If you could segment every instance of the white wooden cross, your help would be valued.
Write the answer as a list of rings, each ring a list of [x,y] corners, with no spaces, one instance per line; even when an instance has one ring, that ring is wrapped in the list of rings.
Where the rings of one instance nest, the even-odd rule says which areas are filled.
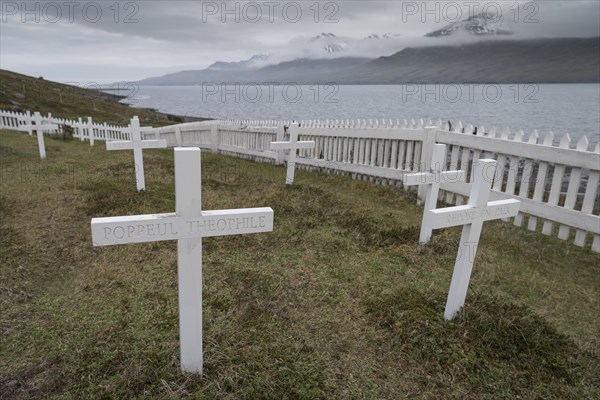
[[[298,149],[310,149],[315,147],[315,141],[298,141],[298,129],[299,127],[297,123],[293,123],[290,127],[290,140],[286,142],[282,141],[271,142],[271,149],[280,151],[289,150],[289,153],[287,162],[286,185],[292,185],[294,180],[296,159]]]
[[[202,374],[203,363],[202,340],[202,237],[269,232],[273,231],[273,210],[267,207],[210,211],[201,211],[201,153],[199,148],[175,148],[175,171],[176,213],[99,218],[92,219],[91,224],[93,246],[101,246],[170,240],[177,240],[181,369],[185,372]]]
[[[402,179],[404,185],[408,186],[417,185],[425,185],[424,195],[425,197],[425,202],[424,206],[425,210],[432,210],[436,208],[440,185],[441,182],[457,182],[464,181],[465,174],[463,170],[442,171],[446,163],[446,145],[442,144],[435,144],[433,149],[430,172],[407,174],[403,175]],[[432,228],[426,225],[426,213],[424,213],[422,222],[419,242],[424,245],[430,241],[432,234]]]
[[[107,150],[133,150],[136,178],[136,186],[138,191],[145,191],[145,183],[143,157],[142,149],[159,148],[167,148],[167,141],[163,139],[157,140],[142,140],[141,135],[142,128],[140,128],[138,116],[136,116],[131,121],[131,128],[125,129],[131,133],[131,141],[110,141],[106,142],[106,146]]]
[[[484,221],[517,216],[521,201],[514,199],[510,199],[488,202],[489,197],[496,170],[496,161],[489,159],[481,159],[473,163],[474,173],[474,180],[471,190],[468,204],[459,206],[431,210],[425,209],[425,222],[428,227],[435,229],[463,225],[463,228],[448,296],[444,315],[446,320],[452,320],[464,305],[466,297],[471,274]]]
[[[35,122],[35,124],[23,125],[18,127],[19,130],[28,132],[31,136],[31,131],[36,131],[39,151],[39,155],[42,160],[46,158],[44,136],[43,131],[53,131],[58,129],[58,126],[55,124],[43,124],[41,116],[39,112],[35,112],[31,122]]]
[[[90,144],[90,146],[94,146],[94,128],[93,124],[92,117],[88,117],[87,120],[87,124],[88,136]]]

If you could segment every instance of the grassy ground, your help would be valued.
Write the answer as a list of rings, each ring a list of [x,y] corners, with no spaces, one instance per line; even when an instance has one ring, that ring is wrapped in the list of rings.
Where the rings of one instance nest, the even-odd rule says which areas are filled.
[[[81,117],[85,120],[87,116],[92,116],[95,122],[122,125],[127,125],[133,116],[139,116],[141,123],[150,123],[154,126],[161,126],[183,121],[178,118],[146,109],[133,108],[119,103],[110,95],[98,90],[99,86],[93,83],[83,82],[67,85],[28,76],[5,70],[0,70],[0,109],[20,112],[29,111],[39,111],[44,115],[50,112],[56,117],[74,119]]]
[[[449,399],[589,399],[599,397],[599,358],[600,272],[598,256],[571,244],[499,222],[486,223],[464,313],[452,323],[443,320],[443,310],[461,229],[436,230],[431,245],[417,245],[421,211],[412,195],[342,177],[299,171],[294,187],[284,187],[284,168],[203,153],[203,209],[271,206],[276,213],[273,233],[205,239],[203,264],[205,376],[199,377],[179,373],[178,346],[176,243],[170,242],[92,248],[89,224],[92,217],[174,211],[173,150],[145,151],[147,193],[136,194],[131,153],[105,151],[103,146],[47,139],[48,160],[39,161],[35,138],[7,130],[0,133],[1,170],[0,365],[0,398],[75,398],[320,399],[396,399],[400,398]]]

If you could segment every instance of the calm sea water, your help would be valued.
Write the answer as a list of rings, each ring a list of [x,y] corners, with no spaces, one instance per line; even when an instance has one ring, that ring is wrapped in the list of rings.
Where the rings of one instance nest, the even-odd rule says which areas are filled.
[[[557,137],[569,132],[575,143],[582,135],[588,136],[592,145],[598,143],[600,134],[600,84],[491,85],[365,85],[331,86],[320,85],[308,86],[287,85],[175,86],[141,86],[124,101],[137,107],[153,108],[168,113],[200,117],[238,119],[353,119],[358,118],[415,119],[450,120],[454,125],[459,121],[485,127],[486,131],[493,125],[497,127],[510,127],[513,133],[520,127],[528,133],[535,129],[542,135],[552,130]]]

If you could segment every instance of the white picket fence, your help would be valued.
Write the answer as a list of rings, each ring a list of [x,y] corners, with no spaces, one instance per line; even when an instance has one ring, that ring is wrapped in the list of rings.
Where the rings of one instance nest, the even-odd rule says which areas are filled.
[[[349,175],[355,179],[369,180],[379,184],[401,186],[402,173],[428,170],[434,143],[444,143],[448,148],[447,170],[460,168],[467,172],[467,183],[441,184],[440,200],[450,204],[465,204],[469,193],[473,162],[481,158],[495,158],[499,165],[490,200],[514,198],[521,200],[521,212],[512,222],[516,225],[548,235],[554,235],[563,240],[571,240],[578,246],[590,246],[593,251],[600,252],[600,218],[599,214],[600,146],[590,150],[587,136],[573,144],[568,134],[558,138],[551,132],[542,137],[535,131],[527,136],[521,129],[512,134],[508,128],[498,132],[494,127],[488,131],[480,125],[475,135],[473,126],[457,123],[452,132],[441,121],[405,120],[300,120],[299,139],[316,141],[316,148],[300,150],[296,166]],[[256,161],[281,163],[279,155],[270,149],[270,142],[286,140],[286,127],[294,121],[246,120],[216,120],[172,125],[143,132],[144,139],[156,138],[166,139],[169,146],[197,146],[210,151]],[[126,127],[111,127],[103,131],[104,125],[92,125],[92,140],[129,140],[128,134],[120,131]],[[23,117],[0,110],[0,127],[17,127]],[[90,140],[89,129],[80,120],[63,122],[82,129],[78,137]],[[60,120],[48,117],[52,123],[64,123]]]
[[[600,252],[599,182],[600,174],[600,148],[588,149],[589,141],[585,136],[573,144],[568,134],[558,139],[551,132],[542,137],[535,131],[527,136],[521,129],[512,134],[508,128],[499,133],[494,127],[488,131],[480,125],[475,135],[472,125],[464,126],[460,123],[451,131],[439,121],[435,123],[411,120],[313,120],[300,122],[299,139],[316,141],[316,148],[300,150],[297,165],[310,169],[321,169],[379,183],[400,186],[402,173],[427,170],[434,143],[445,143],[448,148],[447,170],[459,168],[466,171],[469,178],[466,183],[441,184],[440,200],[450,204],[465,204],[469,193],[473,162],[481,158],[495,158],[499,166],[493,188],[492,200],[515,198],[522,201],[521,212],[512,222],[518,226],[526,225],[527,229],[573,241],[578,246],[590,245],[593,251]],[[169,146],[196,146],[216,152],[259,161],[278,162],[278,154],[270,149],[270,142],[285,140],[284,126],[288,126],[294,121],[220,120],[182,124],[155,129],[146,135],[167,140]]]
[[[94,123],[92,117],[88,117],[84,120],[80,117],[76,120],[71,120],[54,117],[49,113],[45,116],[42,115],[42,121],[49,124],[57,124],[60,128],[55,132],[50,132],[49,135],[62,133],[62,126],[65,125],[71,126],[74,130],[73,137],[82,141],[87,140],[92,144],[97,140],[101,141],[114,140],[130,140],[129,133],[122,131],[128,127]],[[20,126],[32,124],[33,119],[33,114],[29,111],[23,113],[0,110],[0,129],[19,129]]]

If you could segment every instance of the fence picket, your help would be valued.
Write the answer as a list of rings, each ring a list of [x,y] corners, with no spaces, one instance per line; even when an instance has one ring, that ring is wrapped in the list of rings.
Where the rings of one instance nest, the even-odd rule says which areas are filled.
[[[562,186],[562,181],[564,174],[565,170],[565,166],[561,164],[554,165],[554,170],[548,202],[548,204],[554,206],[558,204],[561,190]],[[543,224],[542,233],[551,236],[553,228],[553,223],[547,219]],[[559,144],[559,148],[568,148],[571,140],[569,135],[567,132],[562,138]]]
[[[569,209],[573,209],[576,203],[581,177],[581,168],[571,167],[567,192],[565,200],[564,208]],[[563,225],[559,226],[558,239],[566,240],[569,238],[570,230],[569,226]],[[583,136],[578,142],[576,146],[576,150],[587,150],[588,144],[588,140],[586,136]]]
[[[585,214],[592,214],[597,191],[600,180],[600,171],[592,170],[588,177],[582,205],[581,212]],[[585,240],[588,232],[577,229],[575,237],[575,244],[581,247],[585,246]],[[594,235],[593,242],[597,247],[599,235]],[[600,153],[600,143],[595,147],[595,152]],[[594,251],[600,251],[600,249],[598,249]]]
[[[532,176],[533,168],[533,160],[525,159],[523,169],[519,191],[519,197],[524,198],[528,198],[529,189]],[[514,217],[514,224],[517,226],[521,226],[523,221],[524,214],[520,212]],[[528,143],[533,144],[537,144],[538,136],[537,130],[533,132],[528,139]]]
[[[547,178],[548,167],[548,163],[543,161],[539,163],[538,170],[536,178],[536,183],[533,196],[533,200],[540,203],[543,201],[543,197],[545,190]],[[538,218],[535,216],[530,216],[528,223],[528,229],[534,231],[537,229],[537,224]],[[544,137],[543,144],[545,146],[552,146],[554,139],[554,135],[551,131]]]

